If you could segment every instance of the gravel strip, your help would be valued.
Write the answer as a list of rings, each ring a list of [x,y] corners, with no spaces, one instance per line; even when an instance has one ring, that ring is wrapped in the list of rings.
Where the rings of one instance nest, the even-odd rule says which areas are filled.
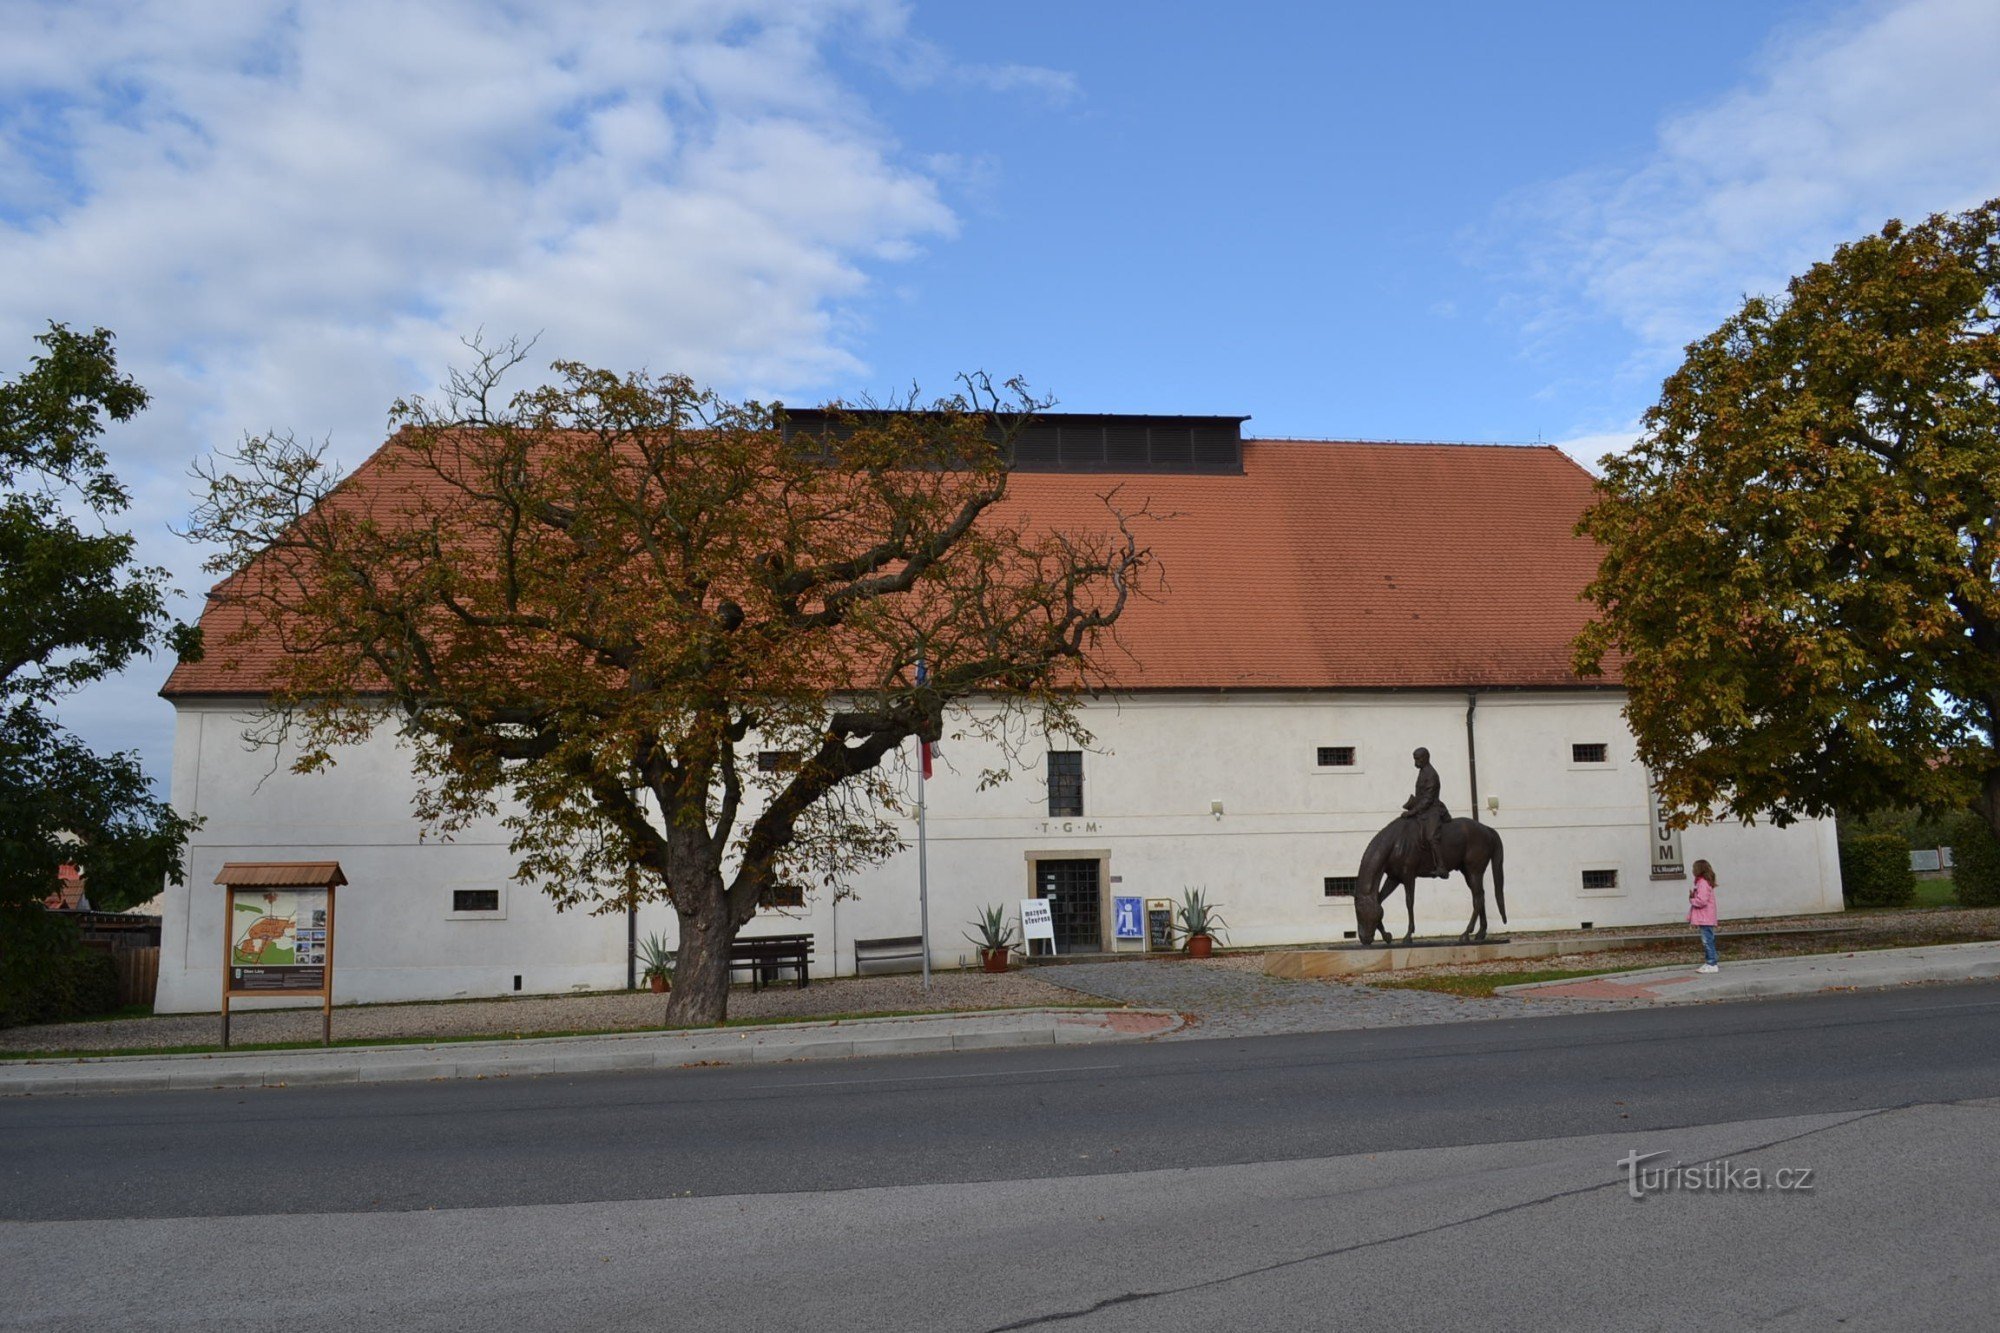
[[[336,1039],[428,1038],[656,1029],[663,1024],[667,998],[647,992],[536,996],[442,1003],[336,1007],[332,1024]],[[934,973],[928,994],[917,974],[816,980],[803,990],[782,982],[754,992],[746,986],[731,991],[730,1018],[809,1019],[855,1014],[955,1011],[1102,1003],[1018,970],[999,975],[957,970]],[[213,1013],[28,1026],[0,1031],[0,1050],[107,1050],[212,1045],[219,1040],[219,1017]],[[321,1032],[320,1010],[232,1012],[232,1044],[319,1040]]]
[[[782,983],[756,992],[741,987],[731,993],[730,1017],[807,1020],[839,1014],[934,1012],[1095,1003],[1166,1009],[1189,1016],[1189,1026],[1168,1039],[1245,1036],[1450,1022],[1636,1006],[1632,1001],[1565,1001],[1559,1005],[1509,997],[1477,998],[1374,986],[1343,978],[1288,980],[1264,976],[1262,952],[1228,953],[1201,961],[1172,956],[1020,969],[1001,975],[955,971],[935,973],[928,994],[916,974],[818,980],[803,990]],[[558,1032],[647,1030],[662,1024],[666,1000],[650,993],[615,993],[348,1007],[335,1010],[335,1035],[343,1039],[432,1038]],[[2000,939],[2000,909],[1933,909],[1743,922],[1744,928],[1791,924],[1841,927],[1841,935],[1730,939],[1726,920],[1719,943],[1727,958],[1744,959]],[[0,1051],[151,1049],[214,1044],[219,1036],[218,1018],[209,1014],[43,1025],[0,1031]],[[1687,926],[1668,925],[1602,933],[1660,935],[1660,946],[1592,952],[1587,935],[1577,937],[1578,953],[1407,970],[1398,976],[1643,968],[1698,959],[1699,944]],[[317,1040],[320,1029],[317,1009],[235,1013],[231,1035],[240,1044]]]

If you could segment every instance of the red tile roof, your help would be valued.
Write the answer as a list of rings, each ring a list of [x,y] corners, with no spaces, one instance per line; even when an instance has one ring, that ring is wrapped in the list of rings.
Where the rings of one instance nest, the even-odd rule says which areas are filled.
[[[1572,530],[1593,492],[1590,474],[1554,446],[1529,447],[1245,440],[1243,475],[1022,472],[1011,479],[1007,509],[1042,528],[1100,529],[1105,515],[1097,497],[1116,485],[1126,508],[1147,500],[1155,513],[1175,515],[1141,533],[1158,557],[1167,587],[1159,599],[1129,605],[1118,632],[1131,657],[1115,652],[1106,664],[1119,687],[1132,690],[1576,686],[1568,645],[1589,617],[1579,594],[1597,567],[1599,550]],[[176,666],[162,693],[168,696],[259,693],[278,653],[253,644],[214,651],[202,663]],[[214,605],[202,619],[211,645],[220,645],[234,617]],[[1607,675],[1590,683],[1617,683],[1615,663],[1607,662]],[[372,463],[354,476],[364,485]]]
[[[50,910],[87,910],[87,891],[80,870],[74,866],[66,864],[59,866],[57,874],[58,888],[44,898],[43,905]]]

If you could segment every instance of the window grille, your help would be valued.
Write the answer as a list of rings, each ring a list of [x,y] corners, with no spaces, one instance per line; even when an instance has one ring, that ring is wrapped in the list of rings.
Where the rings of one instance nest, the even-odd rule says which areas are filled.
[[[1586,890],[1598,890],[1615,889],[1618,884],[1618,872],[1614,869],[1587,869],[1582,872],[1582,888]]]
[[[499,911],[499,889],[455,889],[452,895],[452,911],[460,912]]]
[[[1578,764],[1601,764],[1608,762],[1608,743],[1577,743],[1572,745],[1572,761]]]
[[[1341,877],[1325,877],[1324,882],[1324,896],[1329,898],[1354,897],[1358,887],[1358,876],[1343,876]]]
[[[1083,791],[1083,754],[1079,751],[1050,751],[1047,757],[1048,814],[1052,817],[1080,817],[1084,814]]]
[[[1321,746],[1317,748],[1317,762],[1319,767],[1341,767],[1354,766],[1356,762],[1356,747],[1351,746]]]
[[[759,900],[759,907],[766,909],[782,908],[786,909],[801,908],[805,907],[805,891],[803,885],[780,883],[768,886],[761,894]]]
[[[790,772],[797,769],[800,759],[798,752],[781,750],[760,751],[757,757],[758,771],[767,773]]]

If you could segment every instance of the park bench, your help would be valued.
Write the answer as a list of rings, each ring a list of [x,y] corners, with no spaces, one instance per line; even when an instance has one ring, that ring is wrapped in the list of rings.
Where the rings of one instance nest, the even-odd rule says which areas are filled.
[[[795,971],[798,987],[809,985],[808,969],[813,955],[814,936],[808,934],[740,937],[732,944],[729,960],[730,970],[751,969],[753,989],[760,989],[765,982],[775,980],[780,969],[791,968]]]
[[[894,963],[911,965],[902,970],[920,970],[924,955],[923,938],[919,935],[869,939],[856,939],[855,945],[856,977],[862,976],[865,965]]]

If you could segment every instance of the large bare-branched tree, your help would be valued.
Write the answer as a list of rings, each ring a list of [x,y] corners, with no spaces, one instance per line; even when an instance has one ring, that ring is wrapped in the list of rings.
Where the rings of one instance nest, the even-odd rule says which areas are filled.
[[[352,478],[338,479],[314,447],[272,435],[198,469],[208,486],[192,534],[219,546],[216,623],[235,621],[213,653],[271,663],[272,717],[298,747],[294,768],[310,772],[386,724],[414,742],[420,818],[445,834],[497,813],[510,833],[519,876],[567,906],[605,911],[662,898],[678,913],[680,949],[668,1020],[712,1024],[726,1015],[729,945],[775,887],[810,884],[831,892],[899,847],[897,754],[914,738],[938,739],[952,707],[955,727],[1002,739],[1053,729],[1079,735],[1078,700],[1101,684],[1113,626],[1146,577],[1151,557],[1112,495],[1092,532],[1042,531],[1003,512],[1011,438],[1036,407],[1018,387],[968,377],[957,394],[918,409],[837,413],[815,431],[781,430],[783,410],[728,402],[678,376],[626,375],[558,362],[552,386],[503,397],[501,381],[523,354],[512,344],[455,376],[442,402],[398,402],[390,442]]]

